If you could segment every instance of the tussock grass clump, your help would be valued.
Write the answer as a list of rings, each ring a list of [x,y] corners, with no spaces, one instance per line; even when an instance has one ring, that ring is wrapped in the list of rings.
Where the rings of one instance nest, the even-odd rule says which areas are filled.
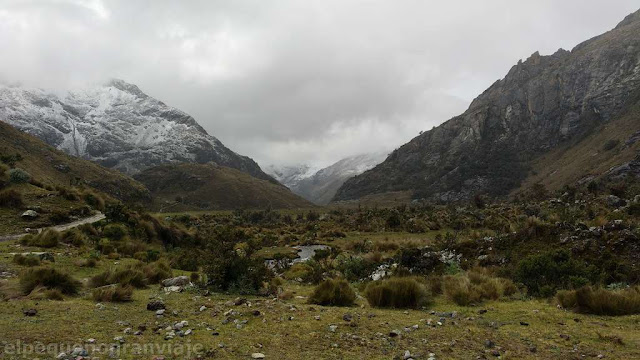
[[[556,298],[561,307],[580,313],[600,315],[618,316],[636,314],[640,314],[640,287],[636,287],[622,290],[608,290],[600,288],[594,289],[588,285],[577,290],[558,291]]]
[[[514,295],[518,290],[514,283],[508,279],[492,277],[480,271],[473,271],[462,275],[449,275],[444,277],[442,281],[442,290],[447,299],[461,306],[468,306],[474,304],[478,304],[486,300],[497,300],[503,297]]]
[[[0,192],[0,207],[15,208],[19,208],[23,206],[23,199],[21,193],[13,189],[9,189]]]
[[[412,278],[391,278],[391,279],[373,282],[368,285],[365,290],[365,296],[371,306],[383,308],[419,308],[428,305],[431,299],[424,285]]]
[[[45,267],[30,268],[22,274],[19,281],[20,287],[23,294],[26,295],[30,294],[33,290],[39,287],[43,287],[47,289],[57,289],[62,293],[68,295],[73,295],[77,294],[81,286],[81,283],[70,275],[53,268]]]
[[[172,273],[171,268],[167,260],[160,260],[155,262],[145,265],[142,270],[149,284],[158,284],[163,280],[172,277]]]
[[[74,246],[79,247],[83,245],[88,241],[88,237],[80,230],[76,228],[63,232],[60,239],[62,243],[70,244]]]
[[[81,267],[95,268],[96,267],[98,262],[97,259],[93,258],[90,258],[86,259],[82,259],[75,262],[75,265]]]
[[[59,243],[61,238],[61,234],[57,231],[53,229],[48,229],[36,235],[27,235],[23,237],[20,241],[22,245],[38,247],[45,248],[51,248],[56,247]]]
[[[85,190],[82,195],[82,197],[85,203],[89,205],[95,209],[102,211],[104,211],[105,207],[105,201],[103,197],[90,190]]]
[[[325,306],[352,306],[356,298],[356,294],[345,279],[329,279],[322,282],[315,288],[313,293],[309,299],[309,303]]]
[[[130,268],[124,268],[122,269],[109,269],[91,278],[89,282],[90,287],[95,288],[111,285],[118,284],[125,286],[129,285],[136,288],[145,288],[147,285],[147,280],[143,272],[139,270]]]
[[[102,287],[92,290],[92,298],[97,302],[127,302],[132,300],[133,291],[133,287],[128,285],[124,286],[122,285],[110,285]]]
[[[31,267],[40,266],[41,262],[39,258],[37,256],[31,255],[27,255],[27,256],[20,254],[15,254],[12,260],[15,264],[23,266]]]
[[[31,176],[29,173],[22,169],[18,168],[13,168],[15,169],[10,169],[8,173],[9,175],[9,181],[14,184],[22,184],[27,183],[31,180]]]

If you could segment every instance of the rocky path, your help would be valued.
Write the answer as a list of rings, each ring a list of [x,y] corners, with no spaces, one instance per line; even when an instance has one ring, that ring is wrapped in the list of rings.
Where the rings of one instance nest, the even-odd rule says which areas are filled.
[[[86,218],[81,219],[68,223],[55,226],[49,228],[59,231],[63,231],[80,226],[81,225],[90,223],[94,223],[104,219],[105,215],[99,211],[98,213]],[[0,236],[0,242],[7,241],[15,240],[20,238],[25,235],[27,235],[24,233],[19,234]],[[39,232],[45,229],[43,227],[39,229],[35,229]]]

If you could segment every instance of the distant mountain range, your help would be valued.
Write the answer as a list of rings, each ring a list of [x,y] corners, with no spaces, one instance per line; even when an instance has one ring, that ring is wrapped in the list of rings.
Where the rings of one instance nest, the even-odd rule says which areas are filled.
[[[336,194],[335,200],[352,200],[393,193],[408,192],[413,198],[445,202],[467,200],[478,194],[504,196],[524,185],[540,182],[553,189],[584,180],[607,176],[611,169],[638,170],[638,144],[640,125],[640,11],[628,16],[613,30],[582,43],[570,51],[560,50],[549,56],[542,56],[538,53],[512,67],[504,79],[498,81],[472,102],[466,112],[415,138],[395,151],[382,163],[371,170],[346,181]]]
[[[243,171],[257,178],[274,181],[270,176],[266,175],[252,159],[237,154],[226,147],[217,139],[209,134],[189,115],[143,93],[137,86],[121,80],[113,80],[104,85],[82,90],[60,93],[43,90],[0,85],[0,120],[10,124],[23,131],[40,138],[48,144],[69,154],[96,162],[106,167],[116,169],[130,175],[136,174],[148,168],[163,164],[180,162],[195,163],[214,163]]]
[[[316,171],[311,167],[307,165],[291,166],[280,167],[272,166],[266,167],[265,171],[289,188],[293,192],[316,204],[323,205],[327,204],[332,200],[338,189],[346,180],[362,173],[372,168],[383,161],[387,155],[386,153],[375,153],[371,154],[363,154],[350,157],[341,160],[325,168]]]

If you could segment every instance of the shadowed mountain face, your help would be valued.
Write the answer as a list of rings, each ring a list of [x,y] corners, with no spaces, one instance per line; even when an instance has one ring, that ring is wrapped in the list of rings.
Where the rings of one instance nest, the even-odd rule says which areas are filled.
[[[204,163],[211,162],[240,170],[258,178],[273,181],[252,159],[237,154],[226,147],[216,138],[208,134],[192,117],[145,94],[136,86],[120,80],[113,80],[105,85],[86,90],[69,92],[61,95],[39,89],[28,89],[0,86],[0,120],[10,124],[69,154],[87,159],[131,175],[160,164],[177,162]]]
[[[454,201],[468,199],[478,193],[505,195],[527,178],[534,159],[556,148],[578,142],[594,131],[624,115],[640,96],[640,11],[629,16],[613,30],[579,45],[571,51],[560,50],[551,56],[542,56],[537,53],[514,66],[503,79],[496,82],[473,102],[466,112],[415,138],[395,151],[379,166],[347,181],[338,191],[335,200],[352,200],[368,195],[399,191],[412,191],[413,197],[441,201]]]

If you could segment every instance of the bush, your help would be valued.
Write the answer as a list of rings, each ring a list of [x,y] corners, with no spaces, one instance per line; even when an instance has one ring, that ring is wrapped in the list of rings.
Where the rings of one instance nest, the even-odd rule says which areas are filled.
[[[621,290],[594,289],[588,285],[577,290],[561,291],[556,295],[556,299],[563,308],[569,309],[579,313],[614,316],[640,314],[640,287]]]
[[[597,268],[593,265],[587,265],[583,262],[573,259],[568,251],[564,250],[559,250],[536,255],[529,256],[518,263],[515,273],[515,279],[525,285],[529,294],[533,296],[549,297],[554,295],[557,289],[568,289],[574,287],[581,286],[588,282],[594,283],[598,283],[600,279],[600,274]]]
[[[19,241],[24,245],[45,248],[51,248],[55,247],[59,244],[61,236],[59,232],[53,229],[48,229],[36,235],[26,235]]]
[[[13,189],[8,189],[10,190],[5,190],[0,192],[0,207],[17,208],[23,206],[23,199],[21,193]]]
[[[273,275],[261,259],[253,259],[249,253],[235,251],[235,245],[242,242],[248,242],[248,236],[242,231],[230,226],[220,226],[214,229],[212,236],[207,241],[203,255],[204,273],[207,279],[207,285],[214,290],[244,294],[257,294],[262,288],[264,283],[269,281]]]
[[[147,285],[147,280],[143,272],[139,270],[130,268],[124,268],[122,269],[109,269],[91,278],[89,282],[90,287],[95,288],[111,285],[118,284],[125,286],[131,286],[137,288],[145,288]]]
[[[12,262],[18,265],[32,267],[36,266],[40,266],[41,263],[39,258],[37,256],[33,255],[27,255],[27,256],[20,254],[16,254],[13,258]]]
[[[118,241],[125,237],[128,233],[127,229],[124,225],[120,224],[110,224],[106,226],[105,226],[103,230],[103,236],[113,240]]]
[[[372,307],[389,308],[419,308],[427,305],[431,300],[424,286],[414,279],[410,278],[391,278],[391,279],[373,282],[368,285],[365,290],[365,296]]]
[[[127,302],[132,300],[133,290],[133,286],[112,285],[108,285],[110,286],[101,287],[93,290],[92,295],[94,301],[99,302]]]
[[[76,295],[81,285],[81,283],[73,278],[69,274],[63,273],[55,269],[46,267],[38,267],[29,269],[20,276],[20,287],[24,295],[28,294],[38,287],[43,287],[47,289],[57,289],[62,293],[68,295]]]
[[[325,306],[352,306],[356,298],[356,294],[355,293],[346,280],[340,279],[328,279],[318,285],[309,299],[309,303]]]
[[[20,184],[27,183],[31,180],[31,176],[29,173],[22,169],[18,168],[14,168],[14,169],[9,170],[9,181],[14,184]]]
[[[89,205],[95,209],[102,211],[104,211],[105,207],[105,200],[99,195],[91,191],[85,191],[82,196],[85,203]]]

